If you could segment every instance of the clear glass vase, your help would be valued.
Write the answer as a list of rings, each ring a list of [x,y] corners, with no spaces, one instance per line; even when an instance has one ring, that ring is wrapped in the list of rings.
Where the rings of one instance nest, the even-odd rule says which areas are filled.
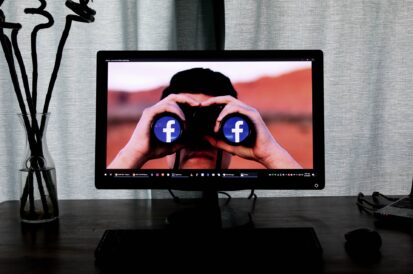
[[[59,214],[56,181],[56,172],[53,160],[49,152],[46,137],[47,126],[50,114],[48,113],[40,113],[33,116],[19,114],[19,118],[26,134],[26,148],[19,172],[21,182],[20,215],[21,221],[27,223],[41,223],[50,222],[56,220]]]

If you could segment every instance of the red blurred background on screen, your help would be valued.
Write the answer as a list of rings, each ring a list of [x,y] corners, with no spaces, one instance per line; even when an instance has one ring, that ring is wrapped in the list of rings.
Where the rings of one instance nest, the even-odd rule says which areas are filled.
[[[306,68],[300,68],[284,72],[274,76],[264,74],[252,80],[242,81],[243,80],[234,81],[229,77],[238,93],[238,99],[258,110],[276,141],[290,153],[293,158],[305,168],[313,169],[313,138],[312,115],[312,81],[311,64]],[[129,140],[143,110],[159,101],[163,90],[168,85],[164,84],[148,89],[130,90],[126,91],[119,88],[108,86],[108,115],[106,164],[110,163]],[[231,159],[230,169],[260,169],[265,167],[258,163],[235,156]],[[149,161],[141,168],[146,169],[169,169],[164,157]],[[135,73],[139,78],[139,72]]]

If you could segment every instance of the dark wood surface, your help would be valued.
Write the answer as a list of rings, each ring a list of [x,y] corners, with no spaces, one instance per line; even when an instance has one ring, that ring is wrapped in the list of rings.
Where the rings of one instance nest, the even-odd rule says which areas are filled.
[[[26,226],[21,224],[18,217],[18,201],[4,202],[0,204],[0,273],[103,273],[94,265],[94,251],[104,231],[108,229],[160,228],[164,226],[165,217],[183,206],[175,203],[171,200],[64,200],[59,202],[61,213],[59,221],[52,225],[44,226]],[[253,216],[256,227],[314,227],[323,249],[324,273],[335,273],[364,272],[371,273],[413,273],[413,233],[401,228],[375,228],[373,217],[359,212],[355,204],[355,197],[303,197],[299,198],[258,198]],[[376,229],[381,235],[383,242],[380,261],[368,263],[355,261],[349,257],[344,248],[344,233],[362,227]],[[252,202],[246,199],[232,199],[231,204],[233,208],[249,210]]]

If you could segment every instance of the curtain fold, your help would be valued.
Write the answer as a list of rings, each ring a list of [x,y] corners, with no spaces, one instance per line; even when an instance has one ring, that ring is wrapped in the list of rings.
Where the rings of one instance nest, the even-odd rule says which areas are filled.
[[[91,5],[97,11],[96,20],[92,25],[74,22],[66,45],[50,108],[51,116],[48,133],[48,143],[57,168],[59,199],[170,197],[164,192],[121,190],[96,190],[94,186],[94,167],[96,68],[96,53],[100,50],[161,50],[264,49],[323,49],[325,59],[325,81],[326,189],[322,191],[258,191],[259,196],[274,195],[353,195],[360,191],[368,193],[377,190],[387,194],[399,194],[408,193],[413,172],[413,92],[413,57],[411,50],[413,43],[413,1],[305,1],[197,0],[191,1],[175,0],[128,0],[124,1],[94,1]],[[17,180],[17,170],[23,153],[24,137],[16,115],[19,111],[2,51],[0,57],[0,172],[0,201],[18,199],[20,185]],[[64,1],[48,1],[46,9],[55,16],[55,25],[50,29],[40,31],[38,39],[39,61],[39,102],[42,103],[53,66],[57,46],[64,24],[64,18],[69,12],[64,6]],[[26,64],[30,64],[30,33],[34,25],[39,23],[39,16],[23,14],[24,8],[39,6],[37,1],[19,1],[5,0],[1,8],[9,20],[21,22],[24,26],[18,37]],[[31,66],[27,66],[28,73],[31,74]]]
[[[326,186],[325,191],[261,191],[259,195],[355,195],[360,191],[370,194],[374,191],[390,194],[408,194],[413,176],[413,94],[411,88],[413,84],[413,56],[411,52],[413,41],[413,2],[409,1],[266,1],[247,1],[227,0],[225,3],[226,49],[321,49],[324,53],[324,79]]]

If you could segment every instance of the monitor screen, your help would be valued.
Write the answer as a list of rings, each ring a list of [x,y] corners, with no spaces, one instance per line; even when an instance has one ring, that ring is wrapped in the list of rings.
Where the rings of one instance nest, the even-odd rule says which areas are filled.
[[[323,56],[320,50],[280,50],[276,51],[104,51],[98,53],[97,70],[96,181],[97,188],[160,188],[201,190],[208,188],[225,190],[238,189],[322,189],[324,185],[323,69]]]

